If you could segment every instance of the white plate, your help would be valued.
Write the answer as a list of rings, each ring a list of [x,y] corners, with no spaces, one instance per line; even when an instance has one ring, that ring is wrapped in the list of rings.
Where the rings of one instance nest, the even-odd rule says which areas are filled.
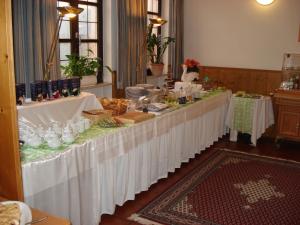
[[[14,203],[18,204],[21,212],[20,225],[25,225],[27,223],[32,221],[32,217],[31,210],[29,207],[29,206],[22,202],[16,201],[3,201],[5,202],[1,202],[1,204],[10,204]]]

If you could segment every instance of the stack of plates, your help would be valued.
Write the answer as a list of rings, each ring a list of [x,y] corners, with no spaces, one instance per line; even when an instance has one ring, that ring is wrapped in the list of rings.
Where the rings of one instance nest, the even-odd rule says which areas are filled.
[[[132,99],[137,100],[141,97],[143,96],[147,96],[149,93],[145,88],[141,87],[137,87],[133,86],[135,87],[126,87],[125,91],[126,95],[127,100],[128,99]]]
[[[150,104],[149,104],[147,108],[148,108],[149,111],[156,112],[163,110],[169,107],[167,106],[169,105],[162,103],[152,103]]]
[[[154,85],[150,84],[138,84],[135,86],[140,87],[141,87],[145,89],[153,89],[156,87]]]

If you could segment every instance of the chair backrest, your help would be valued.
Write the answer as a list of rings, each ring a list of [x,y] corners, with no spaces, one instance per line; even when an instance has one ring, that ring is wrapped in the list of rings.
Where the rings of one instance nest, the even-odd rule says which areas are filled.
[[[112,74],[112,97],[115,98],[125,98],[125,89],[118,89],[117,86],[117,71],[113,71]]]

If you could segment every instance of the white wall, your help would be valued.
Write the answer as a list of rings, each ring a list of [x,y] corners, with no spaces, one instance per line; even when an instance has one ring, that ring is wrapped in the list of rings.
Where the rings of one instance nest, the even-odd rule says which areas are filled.
[[[184,0],[184,52],[185,58],[194,58],[199,60],[202,65],[211,66],[262,69],[281,70],[283,54],[287,52],[296,53],[300,53],[300,42],[298,42],[298,36],[300,20],[300,0],[275,0],[274,3],[268,6],[261,6],[254,0]]]

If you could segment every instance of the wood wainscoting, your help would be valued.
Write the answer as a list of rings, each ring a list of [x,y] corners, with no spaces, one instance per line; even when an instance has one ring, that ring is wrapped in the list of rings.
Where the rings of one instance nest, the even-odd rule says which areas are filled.
[[[217,67],[207,66],[203,66],[201,69],[200,78],[202,79],[206,74],[210,79],[221,81],[225,86],[233,91],[233,93],[237,91],[245,91],[251,93],[256,93],[265,95],[269,95],[271,93],[277,88],[279,87],[282,80],[282,71],[267,70],[251,69],[233,68]]]

